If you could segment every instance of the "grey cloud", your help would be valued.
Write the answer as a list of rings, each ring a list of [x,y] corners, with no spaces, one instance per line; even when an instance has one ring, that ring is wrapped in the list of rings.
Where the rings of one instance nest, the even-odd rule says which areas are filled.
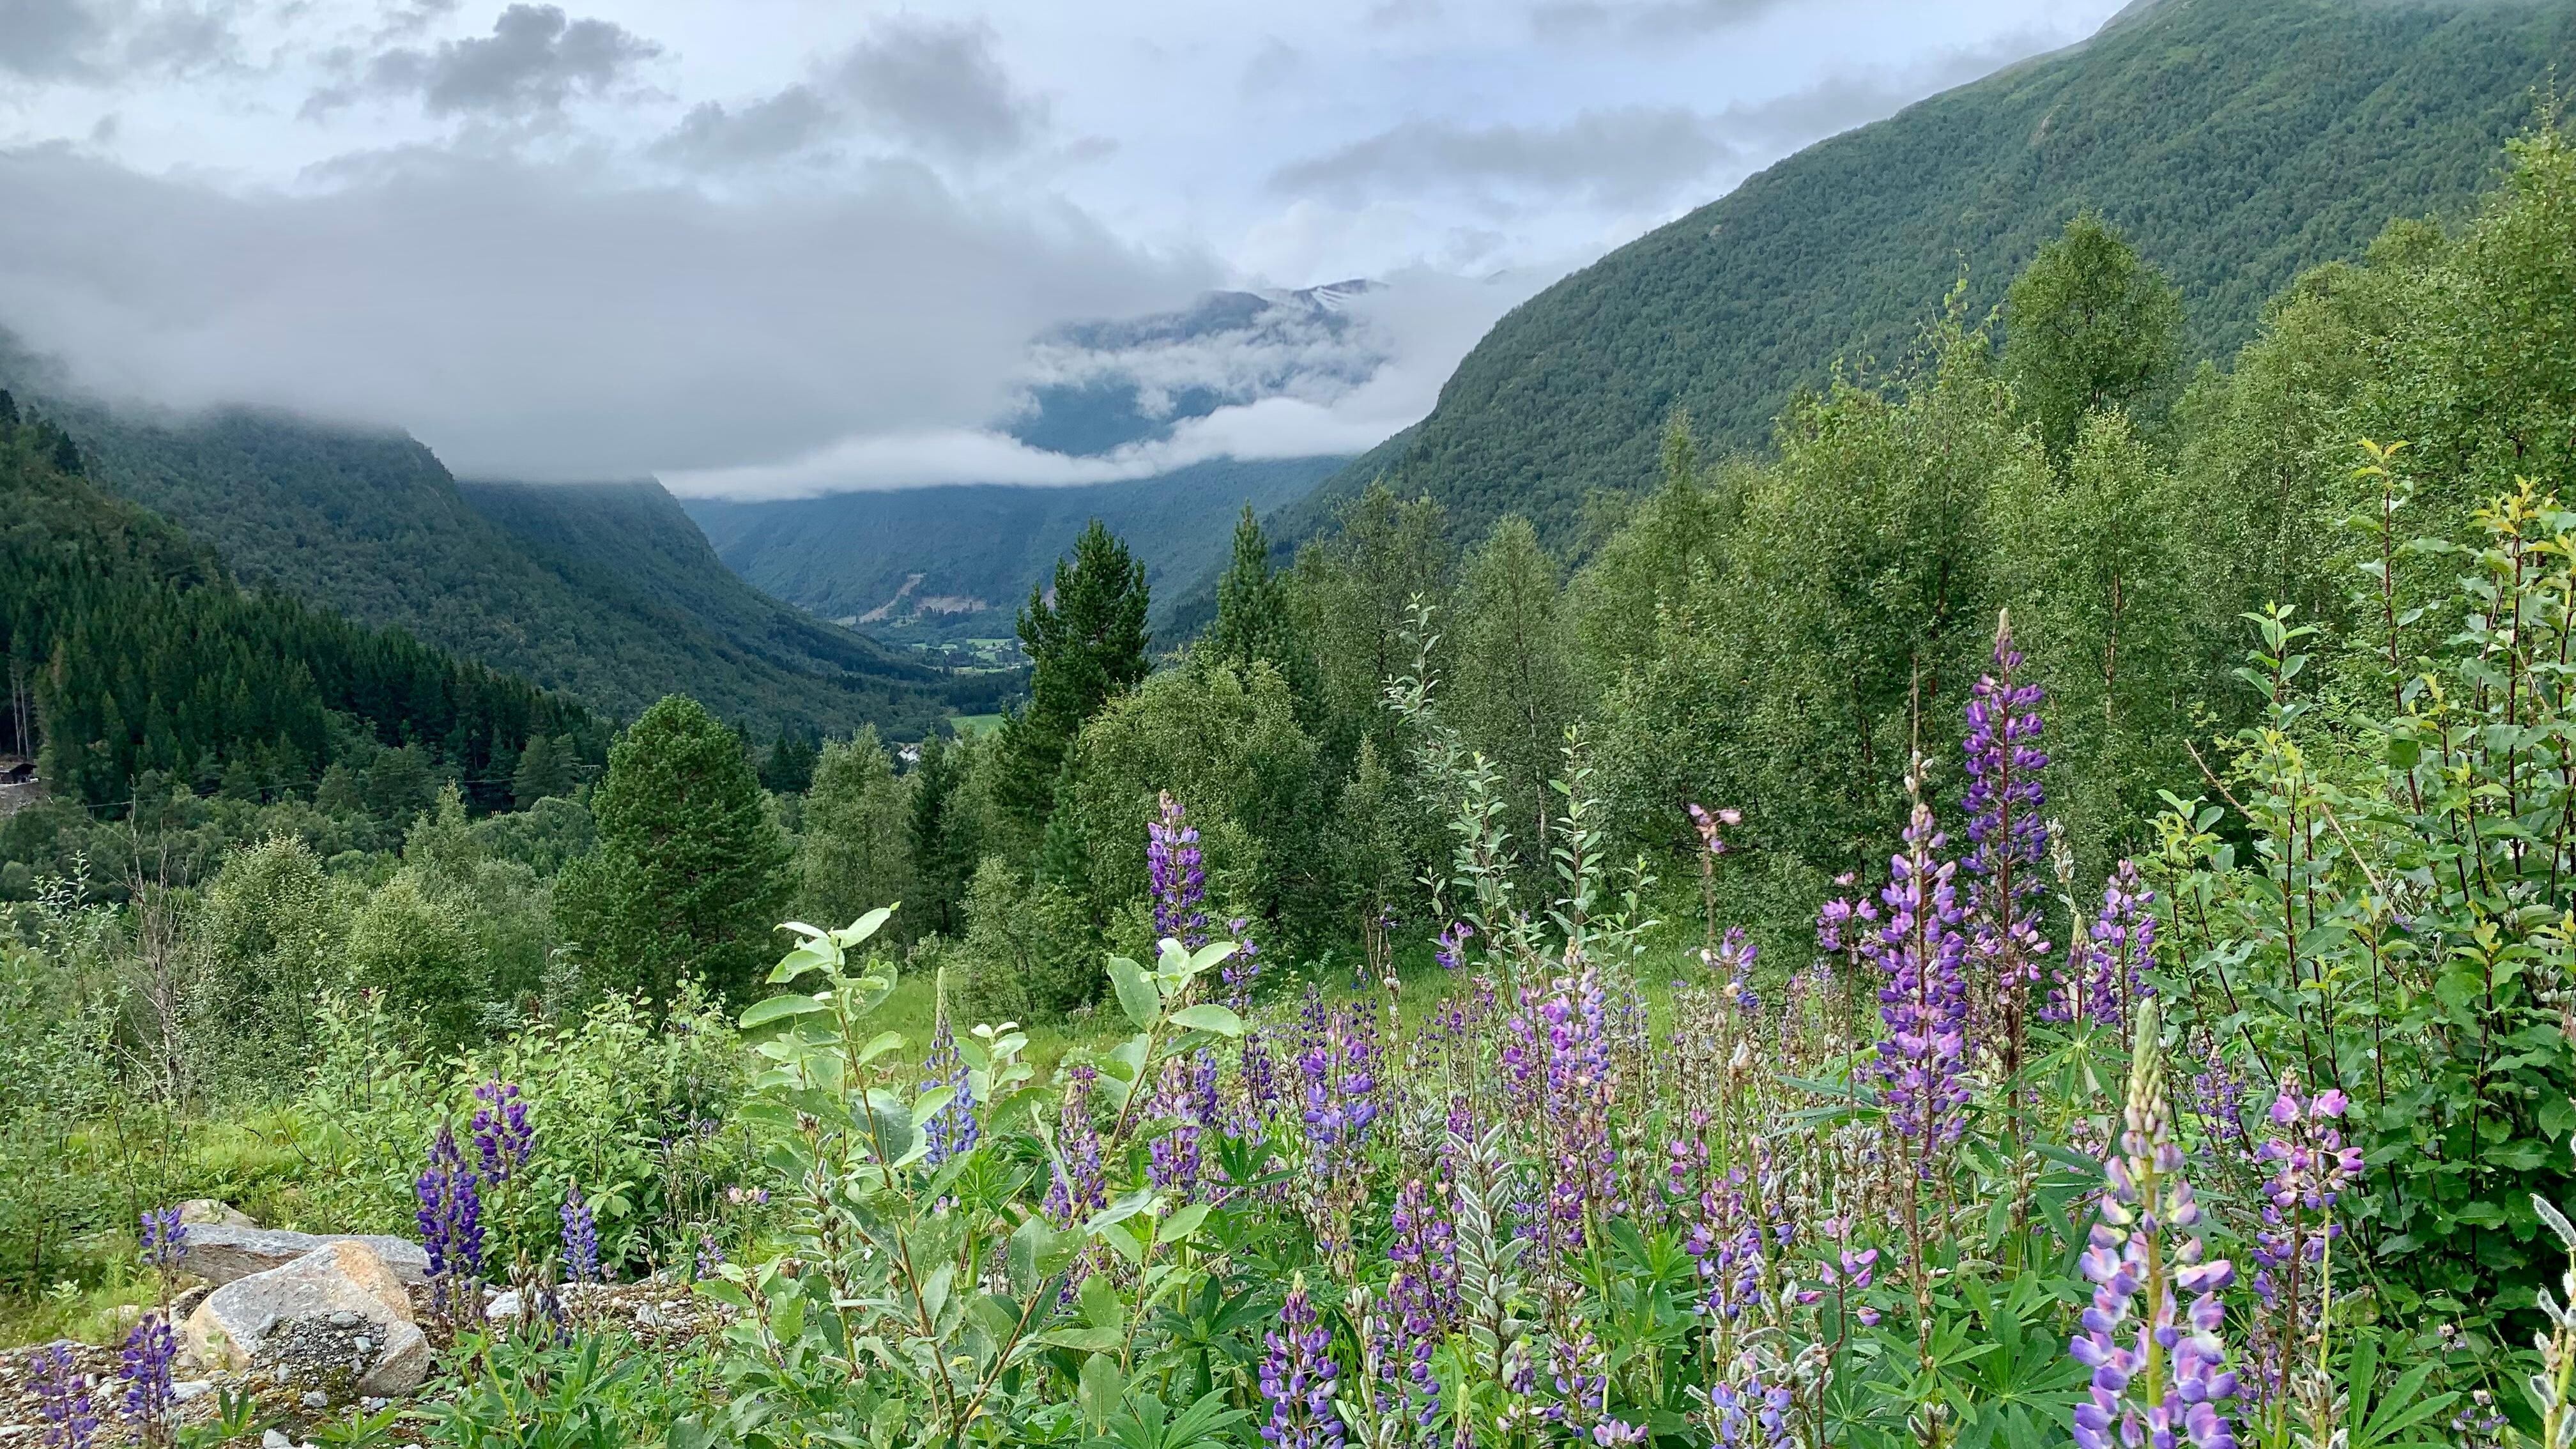
[[[83,0],[0,0],[0,70],[35,79],[78,74],[88,67],[87,54],[105,33],[102,20]]]
[[[491,35],[444,42],[433,48],[399,47],[379,53],[366,67],[363,84],[320,91],[305,106],[309,116],[355,99],[359,94],[418,95],[430,115],[476,114],[514,119],[556,112],[577,95],[598,96],[609,92],[644,63],[662,54],[660,46],[612,22],[593,18],[571,19],[559,5],[512,4],[495,19]]]
[[[136,0],[0,0],[0,71],[33,80],[110,81],[129,74],[187,72],[232,60],[239,53],[230,2],[141,4]]]
[[[1467,126],[1419,118],[1314,158],[1278,169],[1270,182],[1276,190],[1351,200],[1371,193],[1436,186],[1478,189],[1499,184],[1557,194],[1578,194],[1617,206],[1652,199],[1676,184],[1704,175],[1735,152],[1713,119],[1679,107],[1630,107],[1584,112],[1560,126]]]
[[[545,477],[608,476],[761,463],[896,429],[975,425],[1005,410],[1030,337],[1065,319],[1169,307],[1215,280],[1203,259],[1141,255],[1070,209],[1003,209],[965,199],[916,166],[874,166],[837,185],[724,202],[681,187],[623,185],[588,169],[450,152],[387,156],[344,170],[328,190],[232,194],[190,180],[145,176],[59,146],[0,153],[0,321],[100,393],[182,406],[245,403],[412,429],[460,470]]]
[[[1829,75],[1807,87],[1765,100],[1702,113],[1676,107],[1589,111],[1554,127],[1472,127],[1418,119],[1275,172],[1270,184],[1281,192],[1318,195],[1343,202],[1434,187],[1487,195],[1503,189],[1630,207],[1664,203],[1694,183],[1709,184],[1749,157],[1783,151],[1889,115],[1912,101],[1979,77],[2045,47],[2048,37],[2018,32],[1977,47],[1942,52],[1902,71],[1858,71]]]
[[[947,25],[906,19],[891,22],[853,48],[837,66],[837,77],[850,104],[875,128],[931,152],[960,160],[1017,151],[1031,140],[1044,120],[1043,106],[1019,90],[993,54],[994,34],[988,25]]]
[[[711,101],[694,107],[653,149],[659,158],[696,170],[722,170],[783,160],[863,132],[894,142],[910,153],[946,162],[968,163],[1022,152],[1045,128],[1045,105],[1019,88],[993,54],[994,34],[988,26],[944,24],[901,18],[884,23],[870,36],[815,69],[813,76],[739,107]]]
[[[811,86],[800,83],[734,110],[716,102],[701,103],[690,110],[675,129],[655,143],[652,149],[658,157],[692,169],[715,171],[768,162],[800,153],[829,139],[843,129],[844,117]]]

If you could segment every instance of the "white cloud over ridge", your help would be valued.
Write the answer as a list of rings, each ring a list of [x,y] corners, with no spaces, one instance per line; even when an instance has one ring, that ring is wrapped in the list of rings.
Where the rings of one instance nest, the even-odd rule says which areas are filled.
[[[959,481],[1094,482],[1202,460],[1358,452],[1418,419],[1483,329],[1552,278],[1715,194],[1796,145],[2092,29],[2120,0],[1810,0],[1490,0],[1306,0],[1213,8],[1165,0],[964,0],[935,7],[823,7],[791,0],[0,0],[0,324],[100,395],[183,408],[242,403],[415,432],[460,473],[541,478],[661,475],[685,491],[805,492]],[[1065,322],[1175,311],[1212,288],[1294,287],[1354,275],[1387,283],[1334,315],[1166,340],[1065,331]],[[1041,388],[1128,387],[1157,435],[1079,457],[1011,437]]]

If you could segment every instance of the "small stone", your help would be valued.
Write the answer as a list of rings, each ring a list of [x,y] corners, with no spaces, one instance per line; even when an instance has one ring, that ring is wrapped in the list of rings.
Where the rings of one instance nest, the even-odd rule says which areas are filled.
[[[212,1390],[213,1382],[209,1379],[192,1379],[174,1382],[171,1389],[172,1398],[175,1402],[184,1404],[204,1395]]]
[[[346,1309],[330,1313],[327,1320],[332,1327],[342,1329],[352,1329],[358,1327],[364,1320],[361,1315]]]
[[[261,1440],[262,1449],[293,1449],[292,1442],[286,1435],[276,1429],[270,1429],[263,1432]]]
[[[388,1400],[382,1397],[376,1397],[370,1396],[359,1399],[359,1407],[362,1411],[370,1414],[382,1411],[388,1405]]]
[[[486,1317],[494,1319],[510,1319],[518,1317],[522,1311],[522,1297],[516,1290],[503,1291],[490,1299],[486,1308]]]
[[[372,1355],[373,1349],[373,1340],[369,1337],[361,1335],[353,1340],[353,1350],[360,1355]]]
[[[228,1204],[213,1199],[199,1198],[185,1201],[180,1206],[180,1222],[190,1226],[220,1226],[238,1228],[250,1228],[258,1226],[253,1219]]]
[[[301,1397],[300,1403],[307,1409],[321,1410],[329,1407],[329,1396],[319,1389],[306,1391]]]

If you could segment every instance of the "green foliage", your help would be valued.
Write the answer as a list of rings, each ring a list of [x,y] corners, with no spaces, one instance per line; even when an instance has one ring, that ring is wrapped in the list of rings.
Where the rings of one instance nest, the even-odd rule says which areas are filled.
[[[797,860],[799,917],[817,920],[854,920],[877,905],[914,899],[912,827],[916,812],[915,792],[926,784],[934,769],[926,754],[922,770],[900,778],[872,728],[852,740],[825,743],[805,798]],[[939,787],[953,790],[953,779]],[[944,759],[938,772],[947,775]]]
[[[786,869],[792,853],[736,736],[685,696],[660,701],[617,739],[591,805],[598,827],[599,848],[567,868],[556,887],[560,929],[596,990],[640,991],[655,1001],[670,1001],[683,979],[702,982],[720,996],[746,992],[756,980],[771,928],[793,887]]]
[[[36,454],[30,426],[0,440],[0,492],[9,520],[0,531],[0,653],[46,666],[36,675],[31,716],[48,786],[94,807],[122,808],[137,794],[136,779],[148,771],[213,787],[228,780],[236,797],[263,800],[305,791],[330,763],[368,767],[391,746],[407,747],[417,775],[378,791],[386,813],[425,806],[428,748],[470,778],[538,732],[598,743],[601,723],[578,706],[517,680],[425,648],[402,633],[359,628],[276,595],[243,593],[229,582],[219,564],[158,518],[106,497],[86,479],[56,471]]]
[[[996,796],[1023,828],[1035,832],[1055,806],[1055,783],[1077,731],[1112,698],[1134,687],[1146,675],[1148,593],[1143,569],[1096,518],[1077,539],[1070,559],[1057,564],[1051,590],[1034,585],[1019,618],[1018,635],[1032,662],[1029,705],[1004,725]]]
[[[494,1079],[516,1083],[529,1101],[535,1144],[529,1163],[484,1204],[488,1262],[546,1262],[559,1251],[558,1207],[576,1182],[596,1214],[603,1262],[613,1273],[695,1250],[702,1232],[728,1227],[739,1215],[721,1193],[739,1174],[748,1144],[723,1124],[744,1080],[741,1045],[726,1019],[692,986],[660,1011],[632,996],[604,996],[575,1018],[526,1024],[493,1044],[442,1062],[421,1055],[404,1020],[379,1000],[326,996],[317,1017],[317,1048],[286,1122],[306,1171],[279,1206],[295,1221],[322,1230],[412,1233],[413,1180],[438,1125],[469,1122],[475,1087]]]
[[[2093,415],[2114,410],[2142,420],[2153,412],[2178,360],[2183,317],[2180,293],[2095,212],[2085,211],[2070,221],[2061,237],[2045,245],[2013,282],[2004,307],[2003,367],[2025,412],[2034,420],[2053,458],[2064,458]]]
[[[341,944],[353,921],[348,893],[326,877],[321,862],[305,840],[275,835],[231,854],[208,888],[196,919],[205,964],[198,1002],[199,1030],[216,1033],[250,1056],[298,1052],[308,1041],[313,1004],[324,988],[342,984]]]

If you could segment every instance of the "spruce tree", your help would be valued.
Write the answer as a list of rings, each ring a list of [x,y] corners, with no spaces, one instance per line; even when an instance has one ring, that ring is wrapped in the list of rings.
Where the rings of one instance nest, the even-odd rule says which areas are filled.
[[[1239,668],[1260,660],[1272,663],[1289,683],[1302,723],[1314,725],[1319,699],[1315,662],[1295,618],[1285,580],[1271,568],[1269,543],[1248,503],[1240,516],[1234,536],[1232,561],[1218,583],[1218,611],[1203,649],[1212,660]]]
[[[966,752],[934,733],[924,740],[918,765],[913,773],[908,831],[917,895],[916,925],[924,931],[955,937],[965,930],[964,905],[979,863],[981,846],[975,821],[961,790],[966,774]]]
[[[652,706],[612,747],[607,771],[591,800],[599,835],[595,851],[565,870],[557,889],[560,926],[595,986],[644,991],[652,1000],[667,1001],[682,978],[694,978],[737,1000],[757,994],[763,972],[777,952],[773,935],[788,902],[790,850],[739,739],[695,701],[675,694]]]
[[[1096,518],[1077,539],[1071,559],[1058,562],[1051,591],[1035,587],[1018,620],[1018,634],[1032,661],[1029,705],[1005,725],[998,780],[998,800],[1017,822],[1034,833],[1054,807],[1054,785],[1071,742],[1083,724],[1110,699],[1134,687],[1148,673],[1146,616],[1149,597],[1143,567]]]

